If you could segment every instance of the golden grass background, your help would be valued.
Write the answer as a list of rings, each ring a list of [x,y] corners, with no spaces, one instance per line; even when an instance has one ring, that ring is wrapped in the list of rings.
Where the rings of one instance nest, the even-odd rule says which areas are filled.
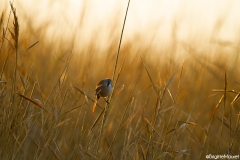
[[[102,110],[98,107],[95,112],[91,113],[92,102],[89,98],[94,99],[95,86],[101,79],[112,76],[116,58],[122,24],[114,24],[109,32],[112,37],[108,44],[103,47],[101,41],[96,41],[94,35],[88,44],[81,45],[81,41],[74,36],[78,30],[73,28],[73,32],[66,41],[63,36],[59,39],[50,38],[44,34],[48,27],[47,23],[38,28],[32,27],[31,20],[27,18],[29,29],[19,27],[19,37],[17,33],[17,24],[22,21],[17,9],[15,14],[11,12],[10,19],[8,19],[10,12],[3,11],[0,25],[1,33],[0,68],[1,73],[0,86],[0,159],[205,159],[206,154],[224,154],[239,155],[240,150],[239,137],[239,103],[238,98],[240,89],[239,82],[239,45],[233,49],[228,44],[220,43],[218,47],[210,45],[202,47],[195,41],[188,43],[176,40],[175,34],[172,35],[171,45],[160,48],[146,41],[143,34],[136,35],[134,39],[123,40],[121,47],[115,79],[119,75],[108,111],[106,115],[107,119],[103,127],[101,117],[92,130],[90,129]],[[104,101],[100,99],[99,104],[103,109],[106,105]],[[95,37],[102,35],[96,32]],[[177,29],[177,24],[172,30]],[[101,136],[101,126],[103,131]]]

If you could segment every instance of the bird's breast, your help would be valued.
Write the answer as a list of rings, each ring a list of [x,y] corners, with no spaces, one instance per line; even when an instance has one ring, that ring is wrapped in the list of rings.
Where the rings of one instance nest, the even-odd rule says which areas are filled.
[[[101,88],[101,92],[98,94],[102,97],[106,97],[109,96],[112,90],[112,87],[110,87],[102,86]]]

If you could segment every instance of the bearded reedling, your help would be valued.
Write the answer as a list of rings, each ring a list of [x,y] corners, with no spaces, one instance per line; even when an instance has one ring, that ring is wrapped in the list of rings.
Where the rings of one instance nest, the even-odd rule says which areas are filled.
[[[96,96],[92,110],[93,113],[95,110],[95,108],[99,99],[99,98],[104,97],[102,98],[109,96],[113,88],[112,80],[110,78],[106,78],[106,79],[100,81],[97,85],[95,91],[96,91],[95,96]],[[107,103],[109,102],[104,99]]]

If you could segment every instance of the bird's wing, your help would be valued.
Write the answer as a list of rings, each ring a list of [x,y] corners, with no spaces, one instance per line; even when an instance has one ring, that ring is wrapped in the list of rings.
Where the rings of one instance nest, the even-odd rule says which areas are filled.
[[[101,91],[101,88],[99,86],[95,91],[97,92],[94,94],[98,95]]]

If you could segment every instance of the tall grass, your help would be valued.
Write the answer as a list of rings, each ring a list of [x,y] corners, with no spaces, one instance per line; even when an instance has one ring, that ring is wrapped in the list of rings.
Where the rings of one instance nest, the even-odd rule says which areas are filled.
[[[218,50],[208,52],[216,55],[212,57],[200,52],[190,44],[179,43],[186,53],[181,61],[175,57],[176,48],[159,51],[151,46],[145,45],[145,41],[140,39],[133,39],[144,45],[138,46],[131,42],[118,43],[123,39],[118,37],[106,48],[100,51],[94,39],[86,48],[79,49],[74,41],[67,44],[53,39],[51,43],[44,43],[45,37],[35,40],[30,34],[40,34],[44,29],[33,28],[29,30],[22,29],[18,22],[21,17],[11,4],[11,15],[3,12],[0,23],[1,34],[0,67],[1,71],[0,80],[0,159],[204,159],[207,154],[220,154],[239,155],[240,150],[239,127],[239,99],[240,95],[239,76],[239,69],[232,66],[239,61],[229,55],[219,53],[215,54]],[[115,81],[114,89],[109,106],[100,100],[95,112],[91,112],[91,107],[93,103],[95,86],[99,80],[112,75]],[[26,38],[30,43],[24,48]],[[11,23],[7,23],[9,15]],[[119,44],[118,52],[116,48]]]

